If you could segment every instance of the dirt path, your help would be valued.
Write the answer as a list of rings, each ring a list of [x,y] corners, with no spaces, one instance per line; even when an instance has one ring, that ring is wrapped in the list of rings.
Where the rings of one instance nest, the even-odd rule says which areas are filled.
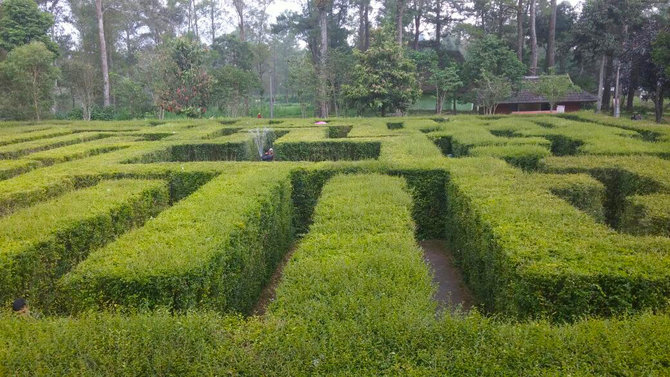
[[[460,305],[463,311],[471,309],[474,304],[474,298],[465,284],[460,270],[454,265],[454,261],[452,253],[446,246],[445,241],[439,240],[426,240],[418,243],[424,251],[424,258],[427,264],[430,266],[433,273],[433,282],[437,285],[438,289],[434,297],[439,305],[438,311],[448,308],[453,311]]]
[[[281,280],[283,270],[286,264],[295,251],[297,246],[297,241],[290,248],[278,265],[270,280],[263,289],[256,304],[251,313],[253,315],[264,315],[268,306],[276,297],[276,288]]]

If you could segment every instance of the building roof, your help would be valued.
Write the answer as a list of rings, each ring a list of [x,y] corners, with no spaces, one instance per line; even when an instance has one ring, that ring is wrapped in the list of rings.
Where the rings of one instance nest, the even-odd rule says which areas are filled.
[[[549,102],[544,96],[533,93],[525,89],[519,91],[509,98],[499,102],[500,104],[523,103],[547,103]],[[576,92],[568,93],[565,97],[558,101],[559,103],[566,102],[597,102],[597,97],[592,94],[585,91]]]
[[[499,102],[499,104],[526,103],[546,103],[550,102],[543,96],[535,93],[531,90],[533,84],[539,80],[539,76],[525,76],[523,79],[522,89],[521,89],[515,93],[509,98]],[[558,101],[559,103],[568,102],[596,102],[598,97],[581,89],[576,91],[568,93],[565,97]],[[570,80],[569,76],[565,75],[566,79]]]

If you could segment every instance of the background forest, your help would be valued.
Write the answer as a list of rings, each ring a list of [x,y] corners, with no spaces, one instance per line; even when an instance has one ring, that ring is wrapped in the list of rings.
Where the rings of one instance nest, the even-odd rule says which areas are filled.
[[[47,118],[101,120],[164,117],[316,116],[322,118],[346,115],[387,115],[421,111],[440,112],[470,110],[479,106],[490,109],[520,86],[523,75],[541,75],[546,90],[557,89],[553,74],[569,74],[574,85],[598,95],[597,111],[610,112],[618,101],[625,112],[646,112],[662,122],[665,98],[670,96],[670,7],[667,2],[636,0],[588,0],[584,2],[533,0],[381,0],[297,0],[292,9],[273,15],[273,0],[123,0],[113,1],[93,0],[0,0],[0,119],[42,119]]]

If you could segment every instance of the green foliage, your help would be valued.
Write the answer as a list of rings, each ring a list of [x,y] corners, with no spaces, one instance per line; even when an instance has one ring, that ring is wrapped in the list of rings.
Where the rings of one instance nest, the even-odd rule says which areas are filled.
[[[653,50],[651,54],[654,63],[663,69],[664,69],[666,76],[670,77],[670,31],[664,31],[659,33],[656,38],[652,44]]]
[[[159,67],[161,77],[164,83],[159,95],[161,100],[159,106],[163,109],[176,114],[183,114],[190,118],[199,118],[206,112],[212,87],[212,79],[203,66],[205,57],[205,49],[200,43],[187,37],[175,38],[168,46],[163,53],[165,57]]]
[[[553,75],[544,75],[540,76],[537,82],[533,84],[531,89],[533,92],[541,95],[547,99],[550,105],[550,109],[554,110],[556,103],[565,97],[569,93],[581,90],[573,84],[568,76]]]
[[[510,97],[512,93],[512,84],[509,79],[503,76],[497,76],[493,75],[487,71],[481,72],[481,78],[476,83],[477,102],[485,108],[486,114],[494,114],[496,110],[498,103]]]
[[[297,98],[301,108],[301,116],[305,118],[308,104],[314,100],[316,89],[316,73],[313,65],[307,56],[294,58],[289,64],[288,81],[288,86]]]
[[[453,116],[447,121],[422,117],[396,120],[403,128],[389,129],[389,119],[330,119],[328,126],[316,126],[313,119],[277,120],[272,139],[276,151],[303,160],[341,160],[318,162],[226,162],[251,158],[249,129],[268,127],[268,119],[135,121],[131,122],[5,122],[0,129],[0,212],[8,238],[30,232],[37,242],[102,208],[122,207],[132,201],[99,189],[103,184],[128,191],[134,183],[154,180],[162,205],[173,205],[135,229],[124,228],[113,242],[76,252],[64,252],[55,268],[38,268],[42,280],[28,297],[32,310],[46,314],[44,319],[16,319],[0,310],[0,373],[107,375],[130,374],[361,375],[554,375],[667,374],[669,270],[667,227],[670,161],[666,159],[670,134],[661,126],[582,113],[560,116]],[[448,238],[457,263],[480,306],[468,313],[435,312],[430,272],[414,239]],[[263,317],[222,316],[206,310],[249,312],[296,232],[303,237],[279,279],[278,296]],[[99,227],[68,231],[65,243],[100,235]],[[55,306],[76,316],[52,317]],[[13,250],[11,243],[2,241],[0,250]],[[353,154],[366,161],[346,161]],[[46,258],[52,251],[31,254]]]
[[[314,142],[284,142],[280,140],[274,144],[276,159],[280,161],[326,161],[375,159],[379,157],[381,147],[379,142],[324,141]]]
[[[205,307],[223,311],[233,310],[247,312],[252,308],[260,291],[291,242],[291,191],[286,170],[265,168],[249,173],[238,172],[226,174],[207,183],[196,193],[183,200],[146,223],[144,227],[125,234],[115,242],[94,252],[71,272],[62,278],[59,285],[71,299],[67,310],[76,312],[89,308],[113,308],[118,307],[148,309],[164,306],[177,310]]]
[[[314,222],[284,271],[282,282],[277,289],[277,298],[269,309],[270,316],[285,319],[300,318],[308,324],[330,327],[342,323],[353,322],[361,325],[361,331],[379,334],[393,342],[398,316],[410,319],[412,324],[420,324],[433,316],[434,304],[430,298],[433,289],[420,252],[414,241],[414,225],[411,218],[411,198],[404,190],[404,182],[399,178],[376,175],[343,175],[331,179],[324,187],[314,213]]]
[[[212,98],[220,109],[226,109],[228,116],[236,117],[244,114],[241,108],[244,101],[248,102],[251,96],[253,90],[257,89],[260,85],[259,79],[256,74],[250,71],[237,68],[233,66],[227,65],[216,70],[213,75],[215,80],[212,90]]]
[[[36,120],[40,120],[41,116],[50,109],[52,102],[51,94],[55,80],[58,76],[58,69],[53,65],[56,55],[47,48],[43,42],[35,41],[28,44],[17,47],[10,51],[6,60],[0,63],[0,82],[7,83],[5,94],[0,101],[0,110],[10,112],[14,117],[23,118],[31,114]]]
[[[16,297],[26,296],[43,309],[53,309],[55,281],[87,256],[90,251],[102,246],[132,227],[140,225],[148,218],[157,214],[168,204],[168,190],[164,182],[136,180],[104,181],[91,188],[71,192],[60,197],[17,212],[4,218],[0,238],[3,248],[0,258],[0,293],[0,302],[6,302]]]
[[[54,22],[52,15],[46,12],[42,12],[38,7],[37,2],[30,0],[6,0],[0,6],[0,48],[8,52],[17,47],[39,41],[43,43],[49,50],[55,53],[57,52],[57,45],[49,38],[48,33],[49,29],[53,26]]]
[[[670,195],[666,194],[653,194],[649,195],[637,195],[626,198],[621,219],[621,227],[622,231],[637,235],[655,235],[659,236],[670,237]]]
[[[377,111],[383,116],[390,112],[397,111],[405,113],[411,104],[419,98],[421,91],[415,73],[415,66],[411,59],[404,56],[403,49],[392,39],[391,35],[378,29],[374,34],[373,42],[368,50],[364,52],[357,51],[355,54],[358,60],[352,73],[353,83],[344,87],[345,96],[354,106],[361,110],[366,109]]]
[[[467,51],[466,58],[463,69],[464,81],[474,83],[484,78],[487,73],[492,76],[503,77],[515,84],[519,81],[526,71],[526,67],[518,59],[514,52],[506,46],[506,44],[495,36],[489,34],[474,41]]]

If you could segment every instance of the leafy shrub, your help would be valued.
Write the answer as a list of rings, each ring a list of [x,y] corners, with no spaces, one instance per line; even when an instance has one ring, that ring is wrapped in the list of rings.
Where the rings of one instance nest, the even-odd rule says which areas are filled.
[[[346,138],[349,133],[353,127],[354,126],[328,126],[328,138]]]
[[[570,206],[553,199],[549,191],[536,186],[523,175],[492,160],[480,159],[454,160],[450,168],[450,180],[447,185],[447,237],[470,286],[487,310],[501,312],[521,318],[534,317],[547,317],[560,321],[571,321],[584,315],[610,315],[636,312],[647,308],[660,309],[666,307],[670,293],[669,258],[650,254],[648,250],[663,250],[670,247],[668,240],[649,240],[628,238],[596,223]]]
[[[163,306],[178,310],[203,307],[224,311],[233,310],[247,313],[255,303],[258,295],[292,240],[290,190],[287,171],[283,169],[260,168],[254,171],[225,174],[204,185],[195,193],[177,203],[141,228],[125,234],[115,242],[93,253],[75,269],[61,279],[59,286],[71,300],[67,309],[74,312],[92,308],[111,308],[119,307],[149,309]]]
[[[386,125],[389,130],[396,130],[404,128],[404,122],[388,122]]]
[[[103,182],[93,187],[69,193],[58,198],[15,213],[3,219],[1,241],[4,246],[0,258],[0,303],[16,297],[27,296],[45,308],[52,304],[54,284],[56,279],[67,272],[87,255],[89,251],[105,244],[132,227],[142,224],[146,219],[158,213],[168,204],[168,192],[165,183],[160,181],[128,180]]]
[[[327,161],[375,159],[379,157],[381,146],[380,142],[343,142],[339,141],[303,142],[283,142],[279,141],[274,144],[276,159],[284,161]]]
[[[621,219],[621,231],[637,235],[655,235],[659,236],[670,237],[670,195],[666,194],[651,194],[653,195],[635,196],[626,198]]]

